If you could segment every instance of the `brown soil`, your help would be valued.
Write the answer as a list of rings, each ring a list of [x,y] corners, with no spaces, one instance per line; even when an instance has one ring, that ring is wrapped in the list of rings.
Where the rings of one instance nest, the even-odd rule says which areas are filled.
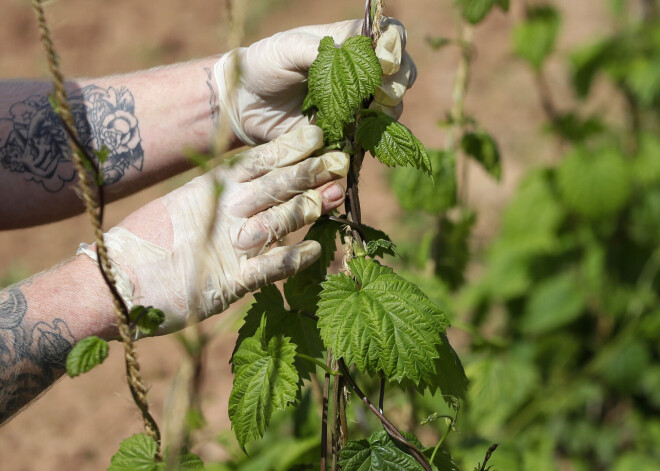
[[[222,2],[162,0],[158,2],[63,0],[49,4],[47,11],[66,75],[93,77],[135,70],[215,54],[222,50],[224,21]],[[62,379],[42,397],[0,430],[1,469],[11,470],[105,470],[121,439],[140,431],[141,424],[125,384],[121,345],[114,343],[105,365],[75,380]],[[524,169],[551,161],[558,150],[540,129],[543,118],[530,73],[511,53],[509,42],[515,11],[508,16],[496,11],[476,32],[477,56],[467,103],[468,112],[497,137],[504,157],[504,175],[501,183],[493,182],[479,167],[470,167],[469,199],[480,215],[474,243],[479,247],[496,231],[499,214]],[[388,1],[388,13],[401,19],[409,30],[408,48],[419,67],[419,80],[407,96],[403,120],[428,147],[442,147],[444,134],[435,123],[450,109],[452,80],[458,56],[451,48],[435,53],[424,43],[427,36],[453,36],[456,27],[450,0]],[[46,226],[0,233],[0,281],[43,270],[75,253],[78,243],[91,240],[91,231],[84,215]],[[5,0],[0,17],[0,78],[46,77],[46,67],[29,1]],[[298,0],[254,0],[252,5],[247,42],[296,26],[360,17],[362,1],[313,2]],[[209,348],[204,390],[204,408],[210,423],[208,437],[194,449],[210,460],[223,457],[223,450],[213,439],[218,431],[229,427],[226,407],[232,379],[228,363],[234,338],[229,325],[223,334],[217,335]],[[163,402],[181,360],[180,348],[174,338],[145,339],[139,343],[139,356],[146,381],[151,387],[149,398],[158,419],[162,418]],[[369,159],[363,173],[361,192],[365,223],[397,232],[396,223],[401,211],[386,184],[386,171]],[[566,15],[560,47],[563,51],[608,28],[608,21],[601,0],[555,1]],[[108,206],[106,226],[110,227],[142,204],[168,191],[184,179],[180,177]],[[560,104],[571,98],[563,79],[566,64],[551,62],[547,72]],[[226,313],[206,322],[205,329],[222,328],[231,314]]]

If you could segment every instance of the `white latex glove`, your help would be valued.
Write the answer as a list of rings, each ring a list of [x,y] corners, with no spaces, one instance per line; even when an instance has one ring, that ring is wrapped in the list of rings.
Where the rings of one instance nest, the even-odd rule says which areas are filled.
[[[214,175],[203,175],[145,207],[104,235],[120,293],[130,306],[137,304],[157,307],[165,312],[167,318],[156,335],[173,332],[185,326],[191,312],[197,312],[203,318],[224,310],[233,302],[249,292],[290,276],[310,265],[320,254],[321,247],[316,241],[307,241],[293,246],[279,247],[266,251],[270,243],[316,220],[321,214],[324,202],[326,211],[337,207],[343,199],[343,190],[336,185],[329,186],[337,196],[323,198],[316,188],[347,175],[349,155],[339,152],[329,152],[320,157],[306,158],[323,145],[323,136],[320,128],[308,124],[271,142],[242,153],[233,167],[216,170],[223,187],[211,239],[207,241],[206,229],[211,217],[216,190]],[[156,220],[162,233],[150,238],[161,243],[148,242],[130,231],[147,219]],[[85,246],[78,251],[94,257],[95,253]]]
[[[309,123],[309,119],[301,114],[302,103],[307,92],[307,77],[309,68],[317,56],[320,39],[331,35],[339,46],[348,38],[360,34],[363,20],[351,20],[327,25],[307,26],[280,33],[259,41],[246,48],[238,48],[223,56],[214,67],[215,77],[219,88],[220,106],[228,112],[235,135],[246,144],[266,142],[300,125]],[[383,34],[378,40],[375,51],[380,61],[384,73],[382,86],[375,92],[375,100],[372,107],[398,118],[403,110],[402,99],[405,91],[413,85],[417,74],[415,64],[405,50],[407,34],[402,24],[395,19],[385,18],[382,23]],[[239,82],[232,94],[230,84],[235,71],[235,61],[240,58],[241,74]]]

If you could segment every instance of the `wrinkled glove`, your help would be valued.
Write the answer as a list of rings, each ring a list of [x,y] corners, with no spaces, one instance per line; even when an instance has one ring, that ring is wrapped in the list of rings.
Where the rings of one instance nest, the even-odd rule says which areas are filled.
[[[320,254],[320,245],[314,241],[306,241],[293,246],[279,247],[267,251],[268,246],[285,235],[315,221],[322,212],[322,196],[315,188],[347,175],[349,163],[348,155],[340,152],[331,152],[318,157],[306,158],[323,145],[323,136],[320,128],[308,124],[273,141],[240,154],[232,167],[216,170],[216,176],[210,173],[194,179],[182,187],[157,200],[153,207],[165,207],[171,226],[161,230],[172,230],[171,247],[165,247],[144,240],[120,225],[110,230],[104,237],[120,292],[130,306],[137,304],[161,308],[167,316],[156,335],[173,332],[185,326],[191,312],[199,313],[202,318],[223,311],[233,302],[249,292],[290,276],[310,265]],[[222,188],[211,238],[207,241],[207,230],[217,193],[216,180]],[[85,244],[78,250],[94,258],[96,254]],[[333,208],[341,203],[344,195],[337,195]]]
[[[279,33],[257,42],[246,48],[238,48],[223,56],[215,65],[215,77],[218,85],[221,108],[227,111],[235,135],[246,144],[266,142],[302,124],[307,124],[310,120],[301,114],[302,103],[307,92],[307,77],[309,68],[317,56],[320,40],[326,36],[332,36],[336,44],[341,45],[347,38],[360,34],[363,20],[351,20],[328,25],[308,26]],[[382,86],[376,91],[372,108],[382,111],[395,118],[399,117],[403,109],[402,100],[405,91],[412,86],[416,78],[416,66],[405,50],[407,34],[402,24],[395,19],[385,18],[382,23],[383,32],[377,43],[375,51],[380,61],[384,73]],[[240,60],[241,75],[233,93],[231,85],[236,69],[236,60]]]

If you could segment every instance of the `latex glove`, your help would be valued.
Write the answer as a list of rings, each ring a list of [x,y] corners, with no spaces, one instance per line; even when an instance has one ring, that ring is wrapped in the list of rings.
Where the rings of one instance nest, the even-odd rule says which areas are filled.
[[[150,204],[105,234],[105,240],[119,289],[129,306],[136,304],[161,308],[167,316],[157,335],[175,331],[185,326],[191,312],[197,312],[203,318],[221,311],[248,292],[293,275],[308,266],[319,257],[321,248],[317,241],[308,241],[267,251],[270,243],[316,220],[324,210],[335,209],[343,200],[343,189],[335,184],[327,186],[335,191],[335,196],[323,197],[315,188],[347,175],[349,155],[339,152],[331,152],[319,157],[306,158],[324,144],[321,128],[308,124],[269,143],[243,152],[233,167],[216,171],[223,186],[211,239],[207,241],[206,228],[211,217],[216,190],[213,174],[203,175]],[[147,241],[137,235],[143,220],[157,220],[158,232]],[[82,246],[81,250],[91,256],[89,247]]]
[[[363,20],[350,20],[333,24],[303,27],[280,33],[257,42],[246,48],[238,48],[223,56],[214,67],[215,77],[218,85],[221,108],[226,110],[230,118],[235,135],[246,144],[266,142],[300,125],[309,123],[309,119],[301,114],[302,103],[307,92],[307,77],[309,68],[317,56],[320,39],[331,35],[339,46],[348,38],[360,34]],[[402,24],[395,19],[385,18],[382,23],[383,33],[377,43],[375,51],[380,61],[384,73],[382,86],[376,92],[373,108],[383,111],[395,118],[399,117],[403,109],[402,100],[405,91],[413,85],[417,74],[415,64],[405,50],[407,34]],[[230,89],[236,59],[240,60],[241,74],[239,82],[231,94]]]

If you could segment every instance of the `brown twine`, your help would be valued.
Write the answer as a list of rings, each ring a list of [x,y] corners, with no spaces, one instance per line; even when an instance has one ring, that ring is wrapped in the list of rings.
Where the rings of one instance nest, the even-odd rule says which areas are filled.
[[[157,445],[156,459],[160,459],[160,434],[157,424],[149,412],[147,397],[147,389],[142,381],[140,369],[130,331],[128,310],[117,290],[103,237],[102,224],[102,189],[98,188],[100,204],[95,198],[90,175],[86,170],[83,159],[87,158],[92,164],[94,161],[80,144],[64,87],[64,79],[59,67],[59,62],[46,21],[43,5],[43,0],[32,0],[32,6],[37,18],[41,41],[46,53],[54,90],[54,96],[59,108],[56,111],[59,115],[68,134],[72,151],[73,161],[79,180],[79,185],[87,213],[92,224],[96,242],[100,270],[113,296],[113,302],[121,339],[124,345],[125,353],[125,361],[129,386],[134,400],[142,413],[146,433],[156,441]],[[100,173],[100,168],[95,170]]]
[[[384,5],[384,0],[375,0],[374,18],[372,28],[372,38],[374,46],[380,37],[382,33],[382,21],[384,17],[383,13]]]

